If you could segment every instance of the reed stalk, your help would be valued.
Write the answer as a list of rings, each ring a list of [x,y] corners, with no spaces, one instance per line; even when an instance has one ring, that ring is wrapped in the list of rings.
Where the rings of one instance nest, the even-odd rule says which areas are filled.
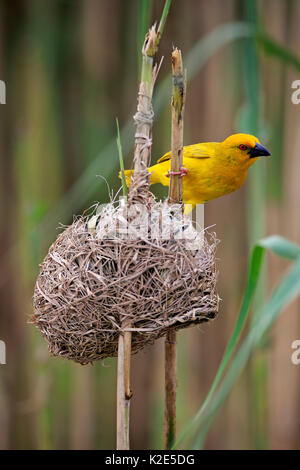
[[[146,35],[142,49],[142,57],[141,78],[138,95],[138,101],[137,112],[134,118],[136,125],[134,156],[133,160],[134,164],[134,172],[133,181],[129,193],[129,204],[134,202],[134,179],[139,177],[150,164],[151,157],[152,135],[152,122],[153,118],[152,99],[153,90],[159,69],[159,65],[154,65],[154,58],[157,52],[169,9],[171,0],[166,0],[161,19],[157,30],[155,25],[151,27]],[[127,320],[121,324],[123,332],[119,335],[118,354],[117,399],[117,450],[128,450],[130,447],[129,432],[130,424],[130,401],[132,394],[130,383],[131,343],[132,334],[131,330],[132,324]]]
[[[172,89],[172,102],[171,106],[172,112],[171,162],[171,172],[179,172],[183,162],[183,116],[185,103],[186,83],[183,72],[183,68],[181,51],[176,48],[172,54],[172,78],[173,82]],[[164,443],[165,449],[171,449],[175,441],[176,435],[176,402],[177,380],[177,331],[171,330],[166,334],[165,345],[165,405],[164,428]],[[182,176],[171,174],[169,192],[169,204],[182,204]]]

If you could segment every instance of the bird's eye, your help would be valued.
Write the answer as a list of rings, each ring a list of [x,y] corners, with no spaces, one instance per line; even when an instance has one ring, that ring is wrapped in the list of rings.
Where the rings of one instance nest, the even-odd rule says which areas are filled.
[[[242,144],[240,146],[239,144],[239,149],[243,151],[247,150],[248,147],[246,145]]]

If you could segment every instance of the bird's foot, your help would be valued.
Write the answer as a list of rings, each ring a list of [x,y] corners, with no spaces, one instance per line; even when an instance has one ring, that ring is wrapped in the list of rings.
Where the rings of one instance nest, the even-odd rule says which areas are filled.
[[[182,168],[181,166],[180,171],[170,171],[164,176],[169,177],[174,176],[178,176],[182,177],[187,175],[189,170],[187,168],[183,167]]]

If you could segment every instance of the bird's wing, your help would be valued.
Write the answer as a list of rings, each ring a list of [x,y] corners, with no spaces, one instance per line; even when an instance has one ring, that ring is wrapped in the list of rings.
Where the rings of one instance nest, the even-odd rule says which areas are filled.
[[[210,158],[214,153],[215,147],[219,143],[208,142],[210,143],[204,143],[196,144],[188,146],[185,146],[183,150],[183,157],[202,159]],[[157,160],[157,163],[161,163],[171,159],[171,152],[167,153]]]

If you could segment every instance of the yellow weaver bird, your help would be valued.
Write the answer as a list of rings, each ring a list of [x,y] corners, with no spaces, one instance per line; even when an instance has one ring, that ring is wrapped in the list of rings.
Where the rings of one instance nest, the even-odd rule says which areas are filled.
[[[204,203],[219,197],[226,195],[239,189],[245,181],[249,167],[255,163],[259,157],[271,155],[269,151],[260,143],[259,139],[252,135],[242,133],[231,135],[222,142],[217,142],[199,143],[183,147],[183,165],[180,172],[176,173],[183,177],[183,203],[190,204],[194,207],[196,204]],[[148,170],[151,174],[150,179],[151,184],[160,183],[165,186],[169,185],[170,178],[171,152],[168,152],[159,159],[155,165],[151,166]],[[125,170],[126,184],[130,185],[133,170]]]

